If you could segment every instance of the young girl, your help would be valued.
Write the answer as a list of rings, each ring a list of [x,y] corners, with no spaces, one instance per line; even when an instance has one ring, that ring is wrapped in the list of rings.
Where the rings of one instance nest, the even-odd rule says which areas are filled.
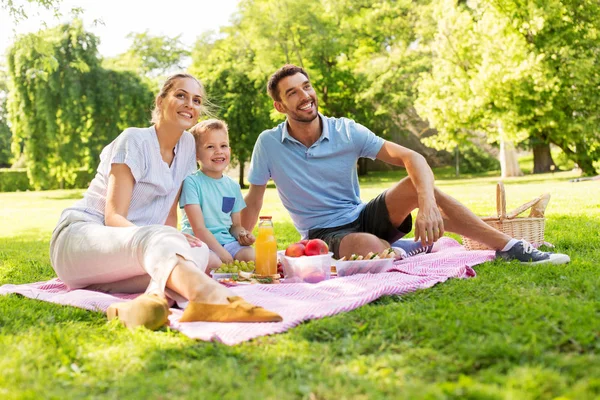
[[[230,151],[227,124],[214,118],[199,123],[190,130],[196,140],[196,158],[200,165],[200,169],[185,179],[180,199],[180,207],[184,209],[182,225],[182,232],[192,234],[207,244],[211,252],[209,257],[208,270],[217,268],[223,263],[231,263],[234,259],[242,261],[254,261],[254,250],[251,246],[255,240],[253,235],[241,226],[240,212],[245,206],[240,187],[237,183],[222,173],[230,163]]]
[[[208,258],[208,249],[198,238],[177,231],[177,200],[184,178],[195,169],[195,144],[192,135],[185,131],[196,123],[201,113],[205,94],[202,84],[191,75],[179,74],[168,78],[156,98],[152,120],[153,126],[146,128],[128,128],[103,150],[98,171],[83,199],[64,211],[52,235],[50,247],[51,262],[59,278],[71,289],[84,288],[107,292],[145,293],[134,300],[111,305],[107,312],[109,319],[117,317],[128,327],[144,326],[155,330],[166,323],[169,312],[165,292],[177,302],[190,301],[180,321],[281,321],[281,316],[259,307],[253,307],[228,289],[209,278],[204,272]]]

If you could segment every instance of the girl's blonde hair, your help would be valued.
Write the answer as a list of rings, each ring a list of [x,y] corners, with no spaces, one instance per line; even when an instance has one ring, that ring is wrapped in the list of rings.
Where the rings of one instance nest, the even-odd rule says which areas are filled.
[[[228,125],[224,121],[217,119],[212,118],[212,119],[203,120],[192,127],[189,131],[194,137],[197,144],[200,142],[201,136],[205,133],[209,131],[216,130],[224,130],[228,135]]]
[[[206,97],[206,93],[205,89],[203,85],[197,78],[190,74],[184,73],[180,73],[171,76],[165,81],[160,91],[155,99],[155,106],[152,113],[151,123],[156,124],[160,121],[161,115],[161,110],[157,103],[160,98],[166,98],[166,97],[172,89],[175,83],[179,79],[185,79],[187,78],[192,79],[197,82],[200,88],[201,98],[201,115],[206,115],[208,112],[206,106],[208,103]]]

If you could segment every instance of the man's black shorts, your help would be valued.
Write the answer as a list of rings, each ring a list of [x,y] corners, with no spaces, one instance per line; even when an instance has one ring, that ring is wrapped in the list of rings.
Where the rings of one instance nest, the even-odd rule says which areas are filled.
[[[309,230],[308,235],[309,239],[317,238],[326,242],[333,253],[335,258],[339,258],[339,246],[342,239],[348,234],[362,232],[370,233],[391,243],[401,238],[411,231],[412,227],[412,216],[409,214],[399,227],[393,226],[390,220],[388,210],[385,203],[385,191],[374,199],[367,203],[356,220],[348,224],[342,226],[327,228],[316,228]]]

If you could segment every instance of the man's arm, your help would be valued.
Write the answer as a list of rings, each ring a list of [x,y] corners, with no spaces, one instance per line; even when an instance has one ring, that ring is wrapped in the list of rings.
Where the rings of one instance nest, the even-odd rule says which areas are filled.
[[[251,232],[256,224],[263,204],[264,194],[266,189],[266,185],[258,185],[250,184],[249,190],[245,198],[246,207],[241,212],[241,221],[242,225],[247,231]]]
[[[421,204],[421,200],[432,199],[435,203],[434,190],[434,176],[432,170],[423,156],[414,151],[397,144],[389,141],[385,141],[376,158],[389,164],[399,166],[406,168],[408,175],[411,179],[417,191],[419,198],[419,204]]]
[[[434,174],[423,156],[409,149],[389,141],[385,141],[376,158],[389,164],[405,167],[417,193],[417,198],[419,210],[415,223],[415,241],[420,240],[423,245],[428,244],[433,244],[444,232],[444,225],[442,216],[436,202],[434,187]]]

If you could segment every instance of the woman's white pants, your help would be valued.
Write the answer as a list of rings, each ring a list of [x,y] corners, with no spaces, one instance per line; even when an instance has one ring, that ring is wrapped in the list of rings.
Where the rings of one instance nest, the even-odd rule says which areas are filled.
[[[183,234],[173,227],[161,225],[126,227],[108,227],[95,221],[85,213],[71,211],[54,230],[50,245],[50,253],[52,265],[58,276],[70,289],[85,288],[110,293],[165,293],[166,283],[175,266],[180,262],[179,256],[194,263],[204,273],[208,260],[209,251],[207,245],[192,248]],[[180,303],[184,299],[170,290],[166,290],[167,295]]]

